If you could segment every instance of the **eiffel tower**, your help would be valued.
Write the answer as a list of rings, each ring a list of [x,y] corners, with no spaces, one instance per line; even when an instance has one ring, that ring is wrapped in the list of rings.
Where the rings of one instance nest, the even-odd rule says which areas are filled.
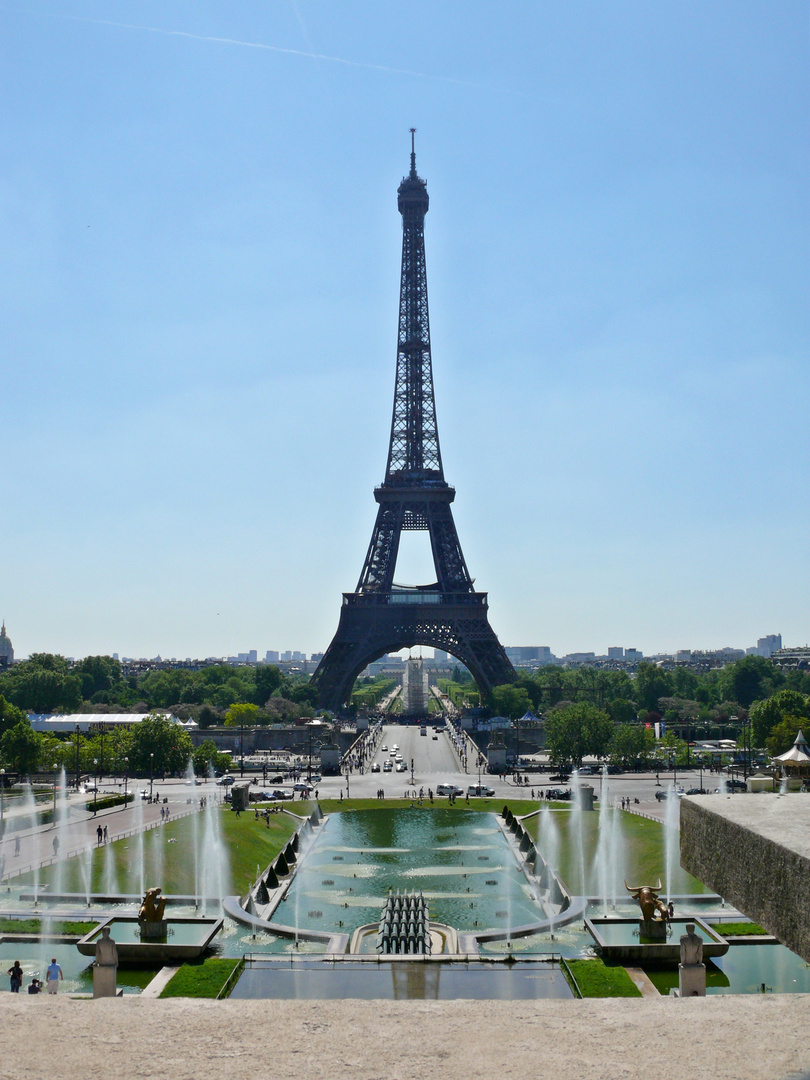
[[[337,632],[312,677],[323,707],[338,709],[348,701],[355,679],[368,664],[389,652],[419,645],[436,647],[453,655],[469,670],[482,692],[515,679],[515,672],[488,621],[487,593],[475,591],[460,545],[451,510],[456,491],[444,479],[436,420],[432,370],[423,223],[429,204],[426,182],[417,175],[414,142],[415,129],[411,129],[410,171],[398,187],[398,209],[402,216],[403,234],[396,377],[389,451],[384,482],[374,492],[378,510],[372,538],[355,592],[344,593]],[[402,531],[428,531],[437,580],[430,585],[397,586],[393,580]]]

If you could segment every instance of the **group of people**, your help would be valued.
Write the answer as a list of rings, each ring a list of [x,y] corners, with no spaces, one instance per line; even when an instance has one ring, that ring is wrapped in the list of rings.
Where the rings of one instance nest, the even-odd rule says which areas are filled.
[[[106,825],[102,826],[99,822],[97,829],[97,844],[99,845],[107,843],[109,839],[108,832],[108,828]]]
[[[54,956],[46,971],[47,992],[51,994],[57,993],[59,983],[64,977],[61,967]],[[12,993],[19,993],[23,985],[24,973],[20,963],[17,959],[7,973],[10,979],[10,989]],[[28,994],[37,994],[41,992],[43,987],[42,981],[35,975],[29,984],[27,990]]]

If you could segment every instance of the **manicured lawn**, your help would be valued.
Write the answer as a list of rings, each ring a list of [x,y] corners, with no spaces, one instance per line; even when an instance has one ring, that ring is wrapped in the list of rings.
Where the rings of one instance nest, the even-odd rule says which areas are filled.
[[[92,892],[105,892],[113,885],[117,893],[139,893],[141,877],[139,844],[143,845],[144,887],[160,886],[166,894],[195,894],[195,848],[199,853],[205,843],[204,827],[205,812],[169,822],[143,834],[141,838],[130,836],[92,850],[86,856],[70,859],[62,868],[62,890],[83,893],[86,872]],[[242,894],[257,876],[257,866],[264,869],[291,837],[300,822],[287,814],[270,814],[269,825],[255,818],[253,812],[244,812],[238,817],[227,807],[217,808],[221,835],[229,853],[229,870],[225,884],[225,892]],[[39,883],[54,888],[57,868],[51,866],[42,870]],[[303,803],[299,812],[305,814],[307,805]]]
[[[656,884],[659,878],[663,884],[666,880],[665,841],[665,826],[661,823],[630,813],[616,811],[621,832],[618,853],[621,860],[622,873],[629,885]],[[556,827],[560,841],[558,871],[572,893],[577,895],[585,892],[592,895],[600,891],[594,865],[598,841],[599,811],[580,814],[582,832],[582,862],[580,861],[580,850],[571,830],[574,820],[571,811],[567,810],[553,815],[552,826]],[[704,885],[681,868],[676,851],[671,890],[674,894],[702,893],[708,891]],[[541,822],[542,813],[525,821],[526,828],[535,840],[542,825],[548,826],[549,821]],[[585,882],[582,881],[582,863],[585,868]],[[624,892],[624,884],[620,882],[620,891]]]
[[[244,962],[240,959],[210,957],[205,960],[184,964],[173,977],[161,993],[160,998],[180,997],[199,998],[216,998],[235,969]]]
[[[718,923],[709,924],[711,928],[726,938],[739,936],[760,935],[765,935],[769,932],[755,922],[742,921],[738,922]]]
[[[586,960],[569,960],[568,965],[584,998],[623,997],[642,997],[641,992],[633,982],[624,967],[607,965],[600,959],[588,959]]]
[[[5,933],[39,935],[42,930],[42,924],[39,918],[29,919],[0,918],[0,933]],[[74,921],[52,921],[47,929],[50,934],[55,934],[83,936],[91,931],[98,924],[94,922]]]

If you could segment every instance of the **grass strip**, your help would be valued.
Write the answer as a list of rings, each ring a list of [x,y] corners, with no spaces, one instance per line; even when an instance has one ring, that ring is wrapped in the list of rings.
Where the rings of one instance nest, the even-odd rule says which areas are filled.
[[[741,921],[739,922],[713,923],[709,924],[711,928],[726,938],[740,936],[763,935],[767,935],[768,931],[758,924],[750,921]]]
[[[642,997],[641,992],[632,980],[624,967],[617,965],[607,965],[599,958],[568,960],[567,965],[576,981],[583,998],[630,997]]]
[[[242,959],[232,958],[209,957],[201,961],[196,961],[183,964],[160,994],[161,998],[179,997],[216,999],[237,966],[242,963]]]
[[[0,932],[4,933],[25,934],[37,935],[41,934],[43,928],[41,919],[26,919],[0,918]],[[48,933],[56,935],[72,935],[82,937],[95,928],[96,922],[62,920],[51,922],[48,928]]]

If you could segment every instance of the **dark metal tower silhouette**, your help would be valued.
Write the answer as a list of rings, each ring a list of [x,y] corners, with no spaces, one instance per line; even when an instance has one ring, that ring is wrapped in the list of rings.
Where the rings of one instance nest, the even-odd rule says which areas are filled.
[[[313,676],[322,706],[336,709],[348,701],[354,681],[366,665],[386,653],[417,645],[433,646],[451,653],[467,667],[483,691],[515,679],[515,672],[487,619],[487,594],[475,591],[459,542],[451,509],[456,491],[445,482],[437,430],[433,384],[423,223],[429,206],[426,182],[417,176],[412,128],[411,169],[398,188],[398,209],[402,216],[403,234],[396,377],[389,451],[384,483],[374,490],[379,509],[371,540],[355,593],[344,593],[338,629]],[[428,531],[437,579],[432,585],[398,586],[393,580],[402,530]]]

